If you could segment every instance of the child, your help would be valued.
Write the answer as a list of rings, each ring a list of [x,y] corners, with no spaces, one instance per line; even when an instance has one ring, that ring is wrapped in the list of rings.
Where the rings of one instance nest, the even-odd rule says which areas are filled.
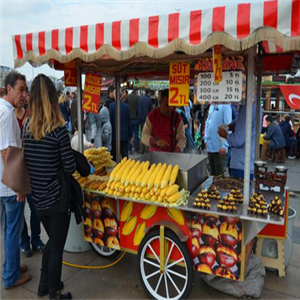
[[[194,126],[195,138],[194,136],[195,141],[196,149],[199,149],[201,142],[201,132],[199,127],[200,125],[200,121],[198,120],[194,120]]]
[[[103,147],[107,147],[108,151],[111,151],[112,135],[112,127],[110,121],[109,112],[107,108],[108,107],[103,107],[100,111],[100,118],[102,122],[102,145]]]
[[[75,129],[74,135],[71,141],[71,146],[73,150],[79,151],[79,143],[78,132],[77,123],[75,123],[74,126],[74,131]],[[85,134],[83,134],[83,150],[86,150],[88,148],[94,148],[94,144],[90,142],[87,141],[86,138]]]

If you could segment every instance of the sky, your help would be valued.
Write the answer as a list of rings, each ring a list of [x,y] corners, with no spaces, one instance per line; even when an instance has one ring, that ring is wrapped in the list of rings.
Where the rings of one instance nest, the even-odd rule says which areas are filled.
[[[200,0],[194,1],[164,1],[158,0],[152,1],[146,0],[132,1],[128,1],[121,0],[117,1],[81,0],[77,1],[63,0],[58,1],[56,0],[49,1],[43,0],[21,0],[17,1],[13,0],[0,0],[0,40],[1,44],[0,53],[0,64],[12,68],[14,67],[12,44],[12,36],[16,34],[21,34],[68,27],[93,24],[102,22],[124,20],[140,17],[145,17],[173,13],[177,11],[181,12],[225,5],[236,2],[236,0],[218,1],[204,1]],[[59,78],[63,76],[63,72],[54,70],[47,66],[43,66],[38,68],[33,68],[28,62],[22,67],[17,70],[26,75],[28,80],[30,80],[40,73]],[[259,2],[256,0],[239,0],[239,3],[244,2]]]

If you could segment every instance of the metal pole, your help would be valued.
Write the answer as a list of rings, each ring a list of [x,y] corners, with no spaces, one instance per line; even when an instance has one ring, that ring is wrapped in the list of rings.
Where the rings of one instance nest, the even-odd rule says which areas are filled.
[[[261,59],[257,64],[257,94],[256,113],[256,126],[255,145],[255,160],[258,160],[260,157],[260,143],[261,125],[262,120],[261,117],[262,113],[261,98],[262,78],[262,64]]]
[[[255,48],[253,47],[248,50],[247,64],[248,68],[247,75],[247,93],[246,100],[247,98],[246,117],[246,129],[245,133],[246,137],[245,144],[245,158],[244,163],[245,161],[244,176],[244,204],[248,205],[249,201],[250,183],[250,175],[251,153],[251,141],[252,119],[252,105],[253,107],[252,101],[254,89],[254,62]]]
[[[82,113],[82,84],[81,67],[81,63],[80,59],[77,59],[77,64],[76,62],[77,70],[77,115],[78,135],[79,141],[78,139],[79,145],[79,150],[82,154],[83,152],[83,132]]]
[[[120,108],[120,76],[118,75],[117,74],[115,78],[116,90],[116,97],[115,101],[116,105],[116,160],[118,164],[121,160],[121,155],[120,151],[121,147],[121,133],[120,128],[121,120],[120,115],[121,117]]]

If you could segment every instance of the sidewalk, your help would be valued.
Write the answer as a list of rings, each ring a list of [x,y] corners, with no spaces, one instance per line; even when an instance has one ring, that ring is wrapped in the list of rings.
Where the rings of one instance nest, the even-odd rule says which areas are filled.
[[[71,291],[74,299],[149,299],[142,288],[138,277],[137,260],[137,256],[127,253],[121,261],[110,268],[99,270],[72,268],[74,267],[63,266],[63,270],[62,279],[65,284],[65,291]],[[293,255],[289,265],[286,270],[286,278],[280,278],[276,273],[268,270],[261,299],[300,299],[300,289],[299,285],[300,281],[300,188],[299,184],[300,172],[300,160],[286,160],[285,166],[289,167],[288,174],[288,184],[292,191],[296,192],[290,199],[290,206],[297,210],[297,215],[294,221],[293,236]],[[30,282],[22,286],[8,291],[3,289],[1,283],[0,295],[0,299],[48,299],[48,296],[42,298],[38,298],[36,293],[39,280],[42,254],[35,252],[31,258],[22,257],[22,262],[28,264],[31,273],[33,278]],[[70,263],[86,266],[101,266],[109,264],[113,262],[98,256],[92,249],[88,251],[80,253],[76,253],[64,252],[64,260]],[[217,291],[208,286],[201,280],[198,272],[195,272],[194,282],[194,286],[190,295],[189,299],[236,299],[236,298]],[[1,239],[0,251],[1,257],[1,261],[3,261],[3,240]],[[47,238],[44,230],[42,233],[42,240],[46,242]],[[29,213],[27,204],[25,214],[28,220]]]

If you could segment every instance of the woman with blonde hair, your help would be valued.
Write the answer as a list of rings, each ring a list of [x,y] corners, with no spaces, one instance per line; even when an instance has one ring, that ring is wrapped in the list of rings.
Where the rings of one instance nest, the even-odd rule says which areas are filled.
[[[72,299],[71,293],[62,294],[63,285],[61,278],[63,250],[67,236],[70,220],[70,216],[68,211],[62,211],[60,202],[69,201],[60,197],[61,186],[57,176],[61,165],[66,175],[72,175],[76,167],[74,156],[71,149],[70,140],[65,125],[65,121],[59,109],[57,93],[54,84],[47,76],[40,74],[34,80],[32,84],[29,99],[29,108],[31,113],[25,125],[24,141],[25,157],[28,170],[31,180],[31,186],[34,205],[37,213],[48,235],[49,239],[44,249],[42,261],[41,276],[38,291],[38,296],[43,296],[49,293],[49,299]]]
[[[65,120],[65,124],[68,131],[70,132],[72,131],[72,127],[70,117],[70,110],[69,105],[67,101],[66,95],[65,94],[61,94],[59,100],[59,107],[60,111],[63,116]]]

